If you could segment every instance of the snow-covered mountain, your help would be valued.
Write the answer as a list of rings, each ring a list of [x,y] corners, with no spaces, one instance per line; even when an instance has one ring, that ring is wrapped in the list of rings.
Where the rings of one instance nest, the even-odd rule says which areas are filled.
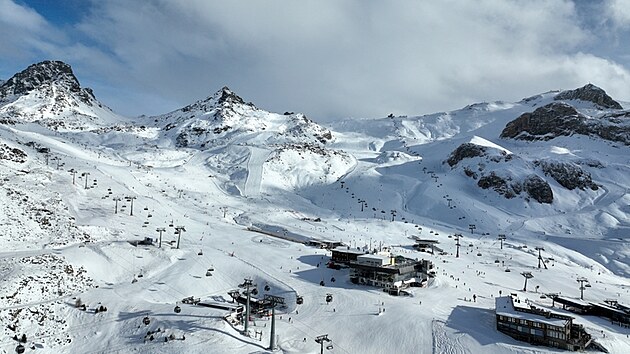
[[[82,88],[69,65],[59,61],[44,61],[30,66],[21,72],[16,74],[5,82],[0,82],[0,120],[7,124],[36,122],[56,130],[86,130],[120,121],[121,117],[115,114],[95,98],[92,90],[88,88]]]
[[[260,295],[280,296],[287,302],[276,309],[277,347],[285,353],[319,353],[320,345],[313,340],[326,333],[332,341],[323,347],[329,353],[380,353],[393,350],[405,353],[545,353],[557,350],[519,342],[495,330],[494,296],[515,293],[539,308],[553,308],[548,293],[579,297],[577,278],[589,278],[591,287],[583,293],[585,300],[599,302],[611,298],[630,306],[630,170],[628,132],[630,112],[592,83],[576,90],[544,92],[516,102],[475,103],[458,110],[421,116],[351,119],[323,126],[298,113],[267,113],[225,87],[209,97],[167,114],[130,120],[116,115],[80,85],[68,64],[45,62],[33,65],[0,85],[0,261],[0,318],[3,325],[0,352],[14,352],[23,333],[27,336],[26,349],[45,353],[140,352],[163,353],[263,353],[268,347],[271,323],[268,317],[253,317],[247,336],[242,325],[224,320],[227,310],[181,303],[189,295],[219,307],[232,307],[229,293],[250,277]],[[393,297],[377,288],[351,283],[350,270],[326,268],[331,252],[297,241],[313,239],[344,242],[350,249],[388,249],[393,255],[433,261],[436,275],[424,288],[408,288],[409,296]],[[570,313],[610,353],[630,352],[629,331],[601,318]],[[429,253],[413,248],[414,238],[436,240],[442,252]],[[454,234],[463,235],[460,257],[456,257]],[[137,243],[146,237],[162,239],[161,246]],[[524,292],[521,272],[532,272],[528,290]],[[549,269],[536,266],[540,246]],[[508,238],[501,249],[497,237],[500,233]]]

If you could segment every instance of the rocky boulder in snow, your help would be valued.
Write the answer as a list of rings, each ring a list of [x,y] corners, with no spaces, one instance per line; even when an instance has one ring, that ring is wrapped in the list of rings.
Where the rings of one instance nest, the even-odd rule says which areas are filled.
[[[485,156],[487,148],[476,144],[470,143],[464,143],[459,146],[451,153],[446,161],[452,167],[461,161],[466,158]]]
[[[23,151],[17,148],[13,148],[5,144],[0,143],[0,160],[6,160],[21,163],[27,162],[26,161],[27,154]]]
[[[553,202],[553,192],[551,188],[547,182],[543,179],[537,175],[532,174],[525,179],[523,183],[523,188],[528,194],[532,198],[538,202],[542,204],[542,203],[549,204]]]
[[[500,135],[501,138],[512,138],[522,140],[549,140],[559,136],[566,136],[571,135],[577,131],[583,124],[586,118],[570,105],[562,102],[554,102],[537,109],[530,113],[524,113],[516,119],[508,123]]]
[[[615,109],[624,109],[621,105],[613,99],[602,89],[592,84],[588,84],[578,89],[564,91],[558,94],[554,98],[554,100],[579,100],[591,102],[602,108]]]
[[[508,177],[504,178],[499,176],[493,171],[488,175],[482,176],[479,180],[477,185],[483,189],[487,189],[492,188],[493,190],[509,199],[516,197],[521,191],[521,187],[519,183],[511,183],[512,179]]]
[[[546,175],[551,177],[564,187],[570,190],[577,188],[583,190],[589,188],[592,190],[596,190],[599,188],[597,184],[593,182],[590,174],[575,164],[566,162],[539,160],[534,163],[541,168]]]
[[[498,155],[489,156],[489,150],[490,148],[472,143],[464,143],[459,146],[451,153],[446,161],[451,167],[456,165],[463,160],[467,158],[479,157],[488,156],[491,161],[498,162],[502,160],[508,161],[513,157],[509,154],[504,151],[498,151]]]

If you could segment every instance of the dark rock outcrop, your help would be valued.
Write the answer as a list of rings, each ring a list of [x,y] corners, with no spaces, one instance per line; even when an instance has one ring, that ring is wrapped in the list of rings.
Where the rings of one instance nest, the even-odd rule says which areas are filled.
[[[481,156],[485,156],[488,148],[471,143],[464,143],[457,147],[449,156],[446,162],[452,167],[464,159],[469,158]]]
[[[590,174],[575,164],[563,162],[549,161],[540,160],[542,161],[535,161],[536,165],[540,166],[545,175],[551,177],[564,187],[570,190],[577,188],[581,190],[588,188],[592,190],[596,190],[599,188],[597,184],[593,182]]]
[[[527,192],[529,196],[535,200],[540,203],[544,203],[549,204],[553,202],[553,192],[551,188],[547,182],[539,176],[535,175],[530,175],[524,180],[523,185],[523,189]]]
[[[500,136],[502,138],[513,138],[523,140],[549,140],[559,136],[566,136],[571,135],[582,127],[586,118],[571,106],[565,103],[559,102],[554,102],[537,109],[533,112],[523,114],[516,119],[507,124]]]
[[[545,141],[553,139],[559,136],[569,136],[575,134],[598,137],[609,141],[620,142],[626,145],[630,145],[630,112],[625,112],[603,115],[596,119],[588,117],[580,113],[571,105],[561,102],[554,102],[537,109],[533,112],[525,113],[507,124],[501,133],[500,138],[511,138],[521,140],[541,140]]]
[[[26,162],[27,154],[23,151],[17,148],[13,148],[5,144],[0,143],[0,160],[6,160],[15,162],[22,163]]]
[[[615,109],[624,109],[621,105],[609,96],[603,89],[591,84],[589,84],[577,89],[564,91],[558,94],[554,98],[554,100],[579,100],[591,102],[602,108]]]
[[[498,176],[495,172],[491,172],[491,173],[480,178],[477,184],[480,188],[487,189],[492,188],[493,190],[509,199],[516,197],[521,192],[521,188],[520,184],[516,183],[510,183],[511,178],[505,178]]]

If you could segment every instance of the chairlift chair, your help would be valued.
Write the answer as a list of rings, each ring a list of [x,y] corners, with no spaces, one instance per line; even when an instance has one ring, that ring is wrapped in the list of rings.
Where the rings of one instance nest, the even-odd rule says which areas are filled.
[[[328,350],[332,350],[334,348],[332,344],[330,344],[326,346],[327,351]]]
[[[206,273],[206,276],[212,276],[212,274],[211,269],[208,269]]]
[[[202,256],[203,255],[203,251],[201,249],[198,253],[199,256]]]

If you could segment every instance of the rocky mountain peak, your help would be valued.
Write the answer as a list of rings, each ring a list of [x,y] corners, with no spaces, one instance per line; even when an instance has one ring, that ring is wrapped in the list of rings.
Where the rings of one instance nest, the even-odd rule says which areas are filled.
[[[548,140],[558,136],[566,136],[575,133],[586,118],[581,114],[572,106],[562,102],[552,102],[529,113],[525,113],[506,125],[500,136],[502,138],[514,138],[524,140]]]
[[[569,90],[561,92],[554,97],[554,100],[579,100],[591,102],[603,108],[616,109],[624,109],[621,105],[613,99],[602,89],[590,83],[582,87],[574,90]]]
[[[79,83],[72,70],[71,66],[61,61],[44,61],[39,63],[33,64],[28,67],[24,70],[16,74],[4,83],[0,88],[0,96],[5,97],[9,95],[23,95],[33,90],[45,85],[60,84],[67,88],[72,92],[80,92],[81,88]]]
[[[214,94],[213,99],[219,104],[226,104],[224,103],[233,104],[245,104],[244,100],[226,86],[222,88]]]

